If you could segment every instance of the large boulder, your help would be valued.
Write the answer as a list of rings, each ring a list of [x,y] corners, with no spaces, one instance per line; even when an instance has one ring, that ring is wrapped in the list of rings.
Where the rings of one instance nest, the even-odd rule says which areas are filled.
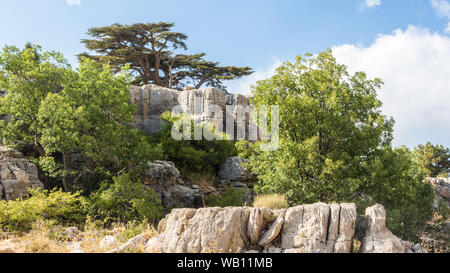
[[[0,199],[13,200],[24,198],[28,196],[29,194],[28,188],[43,188],[44,186],[38,177],[38,170],[35,164],[26,159],[21,153],[13,149],[0,146]]]
[[[200,190],[188,187],[183,182],[179,171],[172,162],[164,161],[157,161],[153,163],[149,163],[149,166],[145,173],[145,177],[143,183],[154,190],[158,195],[164,208],[168,209],[185,207],[192,208],[197,208],[203,206],[202,195]]]
[[[382,205],[376,205],[366,209],[366,219],[368,224],[368,228],[365,236],[362,241],[360,253],[402,253],[425,252],[410,242],[404,241],[397,237],[388,230],[386,226],[386,211]]]

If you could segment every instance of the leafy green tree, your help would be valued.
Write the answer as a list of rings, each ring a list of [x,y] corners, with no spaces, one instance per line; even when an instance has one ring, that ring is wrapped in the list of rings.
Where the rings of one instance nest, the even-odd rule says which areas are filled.
[[[159,157],[159,150],[149,143],[147,136],[130,126],[137,107],[129,103],[129,75],[124,72],[115,76],[109,67],[87,59],[83,60],[76,71],[69,68],[61,54],[42,52],[38,46],[31,46],[22,51],[12,47],[6,47],[1,58],[2,86],[9,92],[1,102],[2,114],[10,116],[10,121],[3,125],[2,135],[4,143],[33,147],[37,152],[40,167],[49,175],[62,180],[65,191],[69,191],[75,188],[95,189],[101,181],[109,179],[120,172],[140,169],[148,161]],[[71,164],[72,155],[79,155],[84,163],[80,165]]]
[[[437,176],[449,177],[450,173],[450,152],[449,148],[445,148],[441,145],[433,145],[429,142],[424,145],[418,145],[414,150],[414,154],[416,162],[418,166],[419,171],[423,173],[425,176],[432,177],[439,177]]]
[[[124,66],[128,64],[135,74],[135,84],[147,84],[152,83],[162,86],[181,89],[187,84],[191,84],[198,88],[205,84],[216,87],[222,87],[222,81],[236,79],[254,72],[248,67],[240,67],[230,66],[220,67],[218,63],[203,60],[204,53],[188,55],[173,53],[179,49],[188,49],[184,41],[188,38],[185,34],[172,31],[173,23],[160,22],[155,23],[126,25],[116,24],[109,26],[89,29],[88,33],[93,39],[82,39],[88,50],[96,52],[95,56],[87,53],[80,54],[80,56],[89,57],[102,62],[109,62],[117,73]]]
[[[337,64],[330,50],[304,60],[299,56],[295,63],[286,63],[278,68],[275,76],[267,80],[259,81],[253,89],[253,103],[258,107],[262,105],[280,105],[280,138],[279,149],[273,152],[260,152],[256,144],[256,154],[250,157],[252,169],[260,178],[259,191],[263,193],[275,193],[286,194],[291,203],[306,203],[320,200],[324,202],[351,200],[364,183],[362,176],[366,163],[380,146],[389,145],[392,137],[393,122],[382,115],[380,109],[381,103],[376,97],[376,91],[382,83],[379,79],[369,80],[364,73],[348,74],[345,66]]]
[[[0,109],[1,115],[8,116],[8,124],[2,124],[2,137],[5,144],[20,147],[29,146],[41,156],[45,156],[45,149],[39,141],[41,136],[40,127],[37,117],[41,102],[46,98],[48,94],[60,92],[67,77],[70,67],[67,62],[60,53],[54,52],[42,52],[41,46],[29,45],[22,51],[16,47],[8,46],[4,48],[0,58],[0,89],[7,90],[8,94],[2,99]]]
[[[138,219],[151,221],[158,220],[162,215],[162,209],[157,194],[150,188],[148,188],[138,179],[139,175],[135,173],[125,173],[113,178],[114,183],[104,183],[100,189],[96,192],[91,194],[90,199],[90,214],[97,218],[107,221],[117,221],[125,222]]]
[[[306,60],[299,56],[295,63],[286,63],[279,67],[275,75],[270,79],[259,81],[252,91],[254,97],[252,103],[257,107],[272,105],[279,105],[280,118],[278,151],[262,151],[260,145],[265,142],[247,143],[239,143],[243,154],[251,160],[248,165],[257,176],[259,181],[255,188],[259,194],[284,194],[291,205],[319,202],[357,202],[361,207],[381,203],[387,208],[390,216],[389,224],[397,234],[405,234],[426,221],[431,216],[433,195],[431,187],[415,175],[412,158],[408,149],[391,149],[393,121],[382,115],[380,108],[382,104],[377,98],[377,91],[383,82],[379,79],[368,79],[362,71],[352,75],[348,73],[345,66],[337,63],[330,50],[314,56],[308,55]],[[402,209],[408,207],[412,215],[408,215]]]

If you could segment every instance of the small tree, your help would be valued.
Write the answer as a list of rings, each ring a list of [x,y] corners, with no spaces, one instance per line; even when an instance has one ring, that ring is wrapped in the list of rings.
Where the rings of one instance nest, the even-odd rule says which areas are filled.
[[[432,177],[442,176],[445,177],[449,177],[450,173],[450,150],[441,145],[433,145],[429,142],[424,145],[418,145],[414,150],[414,154],[416,162],[418,166],[419,171],[423,173],[425,176]]]

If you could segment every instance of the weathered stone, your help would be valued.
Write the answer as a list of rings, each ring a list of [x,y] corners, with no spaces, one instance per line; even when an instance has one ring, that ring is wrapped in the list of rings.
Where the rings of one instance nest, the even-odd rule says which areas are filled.
[[[265,247],[269,246],[279,235],[284,223],[284,218],[286,213],[286,209],[284,211],[280,213],[275,221],[271,224],[269,228],[263,235],[258,243],[260,246]]]
[[[163,253],[164,235],[165,234],[161,234],[149,240],[146,245],[146,253]]]
[[[140,87],[134,86],[130,87],[130,97],[131,103],[138,105],[134,123],[135,127],[152,134],[162,129],[163,121],[160,117],[162,113],[170,111],[180,111],[189,114],[194,118],[201,122],[206,122],[225,128],[227,118],[232,118],[234,123],[234,108],[239,105],[246,107],[249,103],[248,98],[242,95],[234,94],[229,94],[219,89],[210,87],[200,90],[190,87],[182,91],[170,89],[151,84]],[[227,112],[227,106],[231,107],[230,113]]]
[[[166,253],[217,253],[240,252],[244,250],[244,247],[248,240],[246,234],[250,209],[248,208],[203,208],[198,210],[186,209],[174,209],[167,219],[166,228],[164,235],[163,252]]]
[[[298,248],[307,253],[325,253],[326,249],[328,228],[328,221],[330,214],[330,208],[327,204],[321,203],[301,206],[289,209],[286,213],[285,222],[282,239],[282,248],[287,249]]]
[[[190,207],[197,208],[203,206],[202,197],[200,190],[187,187],[182,184],[183,182],[179,171],[172,162],[164,161],[157,161],[153,163],[149,163],[149,167],[146,171],[143,183],[153,189],[158,195],[164,208],[169,209],[179,207]]]
[[[355,231],[355,226],[357,214],[356,211],[356,204],[341,204],[340,207],[339,228],[339,232],[334,248],[334,253],[349,253],[351,250],[353,238]]]
[[[252,174],[247,171],[243,164],[248,162],[249,160],[238,157],[229,157],[220,165],[218,173],[218,178],[225,181],[230,182],[244,182],[249,180],[252,178]]]
[[[7,200],[14,200],[27,197],[29,194],[28,188],[36,189],[45,187],[38,177],[38,170],[36,165],[25,159],[21,153],[13,149],[0,146],[0,200],[4,199]]]
[[[5,240],[0,242],[0,254],[5,253],[16,253],[17,251],[17,247],[15,243],[14,244],[12,240]]]
[[[67,240],[72,241],[79,239],[79,236],[83,233],[76,227],[69,227],[68,229],[67,227],[63,233]]]
[[[99,245],[100,248],[105,249],[110,248],[118,244],[118,242],[115,236],[110,235],[106,235],[100,242]]]
[[[368,223],[368,229],[365,236],[362,241],[361,248],[361,253],[409,253],[413,252],[414,245],[412,243],[404,241],[393,235],[391,231],[388,230],[385,224],[386,220],[386,213],[384,207],[381,205],[376,205],[366,209],[366,216]]]
[[[111,251],[112,253],[116,253],[131,252],[135,251],[142,247],[143,248],[147,242],[147,239],[145,235],[143,234],[142,234],[134,237],[129,240],[128,241],[117,248]]]
[[[270,219],[271,217],[271,210],[266,208],[254,208],[250,210],[247,232],[248,237],[251,244],[254,244],[258,242],[260,232],[265,226]]]

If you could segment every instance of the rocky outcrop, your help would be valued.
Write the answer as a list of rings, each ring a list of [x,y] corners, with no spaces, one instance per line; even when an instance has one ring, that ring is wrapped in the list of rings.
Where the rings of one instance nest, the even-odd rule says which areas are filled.
[[[146,251],[150,253],[295,253],[349,253],[353,251],[352,244],[355,235],[356,219],[356,206],[352,204],[331,204],[318,203],[316,204],[299,206],[287,209],[277,210],[243,207],[188,209],[175,209],[161,222],[164,227],[160,227],[161,233],[147,242]],[[368,228],[362,243],[361,252],[366,253],[397,253],[420,252],[419,248],[394,236],[385,226],[385,212],[382,206],[378,205],[367,209],[366,216],[369,223]]]
[[[179,171],[172,162],[164,161],[157,161],[153,163],[149,163],[149,166],[145,173],[145,177],[143,183],[147,186],[151,188],[157,193],[164,208],[178,208],[182,207],[195,208],[201,207],[203,204],[202,194],[200,190],[189,187],[185,185],[181,178],[180,172]]]
[[[450,208],[450,178],[426,178],[425,181],[430,182],[434,189],[435,194],[434,203],[434,207],[437,208],[439,204],[440,200],[442,200],[447,203],[447,207]]]
[[[239,105],[245,107],[249,106],[249,101],[247,97],[239,94],[229,94],[217,88],[206,88],[202,90],[191,89],[180,91],[149,84],[141,87],[133,86],[130,89],[130,94],[131,102],[137,105],[137,112],[135,116],[135,126],[140,129],[152,134],[162,129],[163,122],[160,116],[163,112],[172,111],[177,105],[184,112],[189,112],[202,122],[208,122],[216,125],[220,123],[225,129],[227,120],[232,120],[235,127],[239,121],[247,124],[246,130],[248,130],[248,115],[244,118],[245,113],[235,108]],[[230,106],[231,111],[226,111],[227,106]]]
[[[404,241],[392,234],[393,233],[386,228],[386,211],[382,205],[376,205],[366,209],[366,219],[368,223],[368,229],[365,236],[362,241],[361,248],[361,253],[405,253],[424,252],[418,245],[414,245],[410,242]]]
[[[218,173],[218,179],[225,182],[246,182],[250,180],[253,176],[243,165],[248,162],[248,159],[244,159],[236,156],[237,157],[232,157],[226,158],[226,160],[220,165]]]
[[[0,200],[4,199],[7,200],[14,200],[27,197],[29,195],[28,188],[43,188],[44,186],[38,177],[38,170],[35,164],[32,163],[28,160],[19,152],[13,149],[0,146]]]

